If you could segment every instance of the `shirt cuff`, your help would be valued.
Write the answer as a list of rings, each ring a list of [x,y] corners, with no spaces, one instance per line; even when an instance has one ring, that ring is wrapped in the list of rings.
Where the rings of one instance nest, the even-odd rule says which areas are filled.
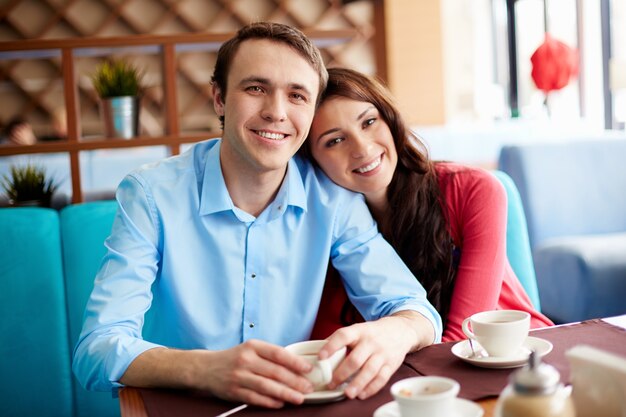
[[[437,311],[435,310],[420,304],[414,304],[408,303],[397,306],[394,310],[391,311],[390,315],[401,311],[414,311],[419,313],[429,320],[433,326],[434,330],[435,336],[433,343],[440,343],[442,336],[442,323],[441,318]]]

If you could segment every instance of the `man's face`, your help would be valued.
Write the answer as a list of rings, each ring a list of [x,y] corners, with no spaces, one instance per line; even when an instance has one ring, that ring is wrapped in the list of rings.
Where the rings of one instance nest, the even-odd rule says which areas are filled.
[[[319,76],[312,66],[296,52],[287,45],[277,42],[255,39],[243,41],[232,60],[227,80],[227,95],[223,97],[218,87],[214,86],[214,107],[218,115],[225,115],[221,159],[222,165],[243,174],[244,172],[256,174],[274,171],[283,173],[289,160],[296,152],[307,136],[315,110],[315,102],[319,88]]]

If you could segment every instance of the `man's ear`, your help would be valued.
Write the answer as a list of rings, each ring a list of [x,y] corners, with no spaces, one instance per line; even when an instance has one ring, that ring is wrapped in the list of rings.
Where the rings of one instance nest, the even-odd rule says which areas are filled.
[[[221,90],[214,82],[212,86],[213,103],[214,109],[217,115],[217,116],[221,117],[224,116],[224,102]]]

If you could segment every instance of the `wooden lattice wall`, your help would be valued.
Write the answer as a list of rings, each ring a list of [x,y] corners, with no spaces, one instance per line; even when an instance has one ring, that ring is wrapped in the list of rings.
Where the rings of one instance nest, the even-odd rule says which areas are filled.
[[[336,0],[24,0],[0,0],[0,42],[24,39],[52,39],[80,37],[130,36],[140,34],[165,34],[207,32],[221,33],[234,31],[251,21],[266,20],[289,24],[302,29],[354,29],[357,35],[349,42],[321,49],[327,64],[348,66],[371,74],[376,73],[374,50],[374,0],[347,2]],[[33,126],[37,134],[49,134],[52,114],[63,108],[63,91],[60,58],[0,60],[0,128],[16,115],[24,116]],[[216,130],[219,125],[212,108],[209,82],[215,59],[215,53],[191,51],[177,54],[178,110],[182,131]],[[145,72],[146,90],[142,105],[141,126],[145,134],[157,134],[163,130],[162,103],[163,93],[159,58],[155,55],[124,51],[111,51],[112,55],[119,56],[136,64]],[[85,56],[76,61],[76,71],[78,75],[82,132],[83,136],[100,134],[102,125],[99,116],[98,100],[91,86],[90,76],[101,58]]]

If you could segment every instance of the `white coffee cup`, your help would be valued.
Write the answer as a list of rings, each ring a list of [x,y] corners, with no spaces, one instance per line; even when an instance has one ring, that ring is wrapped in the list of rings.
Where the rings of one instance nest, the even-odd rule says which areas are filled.
[[[391,393],[399,407],[401,417],[450,417],[456,415],[455,410],[455,400],[460,390],[460,386],[458,382],[449,378],[437,376],[422,376],[403,379],[393,384],[391,388]]]
[[[346,347],[341,348],[328,358],[322,360],[318,358],[319,352],[327,342],[326,340],[314,340],[295,343],[285,347],[287,350],[307,360],[314,368],[304,376],[313,384],[315,391],[327,390],[327,385],[331,382],[334,371],[346,356]]]
[[[468,338],[475,340],[486,350],[490,357],[506,357],[515,355],[519,350],[528,336],[530,325],[530,315],[528,312],[515,310],[494,310],[476,313],[463,321],[462,326],[463,331]],[[469,326],[471,323],[471,331]]]

